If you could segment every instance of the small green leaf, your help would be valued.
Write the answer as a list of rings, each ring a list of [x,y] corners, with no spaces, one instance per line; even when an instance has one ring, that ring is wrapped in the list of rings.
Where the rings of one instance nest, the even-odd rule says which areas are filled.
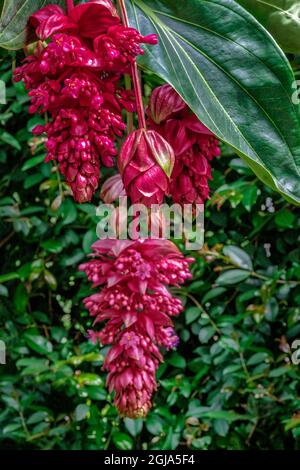
[[[23,165],[21,169],[23,171],[25,171],[34,167],[43,162],[45,158],[45,155],[40,155],[35,157],[34,157],[26,161]]]
[[[238,269],[231,269],[233,270],[229,270],[222,272],[216,280],[216,284],[223,285],[232,285],[237,284],[245,280],[249,277],[251,273],[250,272]]]
[[[224,255],[230,259],[232,263],[239,267],[243,269],[249,270],[253,270],[253,266],[252,261],[249,255],[245,251],[240,248],[236,246],[230,245],[224,247],[223,251]]]
[[[12,135],[9,133],[5,131],[1,131],[3,132],[0,132],[0,141],[4,142],[5,143],[18,150],[21,150],[21,146],[17,139]]]
[[[266,362],[267,359],[271,357],[270,356],[268,353],[264,352],[258,352],[251,356],[247,362],[247,365],[255,365]]]
[[[206,343],[214,336],[215,332],[214,328],[212,326],[208,326],[200,329],[199,336],[199,341],[202,343]]]
[[[133,449],[133,441],[131,437],[124,433],[120,432],[114,432],[112,438],[114,443],[117,449],[124,450],[129,450]]]
[[[163,423],[162,419],[158,416],[153,414],[151,414],[147,417],[146,422],[146,427],[149,433],[150,433],[155,436],[159,436],[163,431]]]
[[[176,367],[184,369],[186,366],[186,362],[185,358],[180,355],[179,353],[175,352],[168,358],[168,363]]]
[[[229,425],[227,421],[223,419],[217,419],[213,422],[213,426],[216,433],[217,434],[220,436],[225,437],[228,433],[229,429]]]
[[[28,176],[24,181],[24,189],[28,189],[32,187],[41,182],[44,178],[43,174],[37,173],[36,174]]]
[[[208,291],[204,296],[202,300],[203,305],[204,304],[209,301],[221,295],[225,292],[226,292],[226,288],[222,287],[217,287]]]
[[[45,420],[47,417],[48,419],[49,413],[46,411],[38,411],[31,415],[27,420],[27,424],[35,424]]]
[[[53,349],[52,344],[49,340],[43,336],[39,335],[38,331],[34,329],[29,329],[31,330],[26,330],[24,334],[23,333],[23,337],[27,345],[33,350],[39,353],[40,354],[47,354],[51,353]]]
[[[201,310],[197,307],[194,306],[187,308],[185,312],[186,324],[188,325],[193,322],[200,316],[201,312]]]
[[[273,378],[278,377],[279,377],[290,372],[290,368],[288,367],[281,367],[274,369],[269,373],[269,377]]]
[[[141,419],[135,419],[125,418],[124,421],[125,426],[129,433],[134,437],[141,433],[143,426],[143,420]]]
[[[295,216],[292,212],[285,209],[283,209],[277,213],[275,217],[275,222],[278,227],[283,228],[294,228]]]
[[[13,300],[15,309],[19,313],[25,313],[28,302],[29,296],[24,284],[20,283],[17,287],[15,291]]]
[[[41,245],[45,250],[50,252],[51,253],[58,253],[62,251],[63,249],[63,243],[61,240],[55,239],[57,240],[51,239],[41,242]]]
[[[89,409],[90,410],[89,406],[85,404],[80,404],[76,407],[75,412],[75,420],[77,421],[81,421],[85,419],[89,413]]]
[[[19,279],[19,274],[16,272],[11,272],[9,273],[0,275],[0,283],[2,283],[10,281],[15,279]]]

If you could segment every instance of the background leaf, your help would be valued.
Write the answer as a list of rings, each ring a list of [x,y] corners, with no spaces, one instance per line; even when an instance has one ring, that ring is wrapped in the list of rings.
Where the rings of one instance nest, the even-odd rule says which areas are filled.
[[[300,54],[300,5],[299,0],[236,0],[240,4],[256,17],[259,22],[270,32],[286,53]]]
[[[189,0],[182,9],[182,3],[169,0],[127,0],[131,25],[138,28],[143,34],[157,33],[159,37],[159,45],[147,49],[145,54],[140,60],[141,66],[154,72],[173,86],[206,126],[222,140],[233,146],[262,181],[283,194],[294,202],[300,203],[299,167],[300,163],[300,131],[299,110],[291,102],[294,78],[292,71],[283,53],[262,26],[245,10],[232,0]]]
[[[50,3],[53,4],[59,4],[64,5],[63,0],[12,0],[4,0],[0,21],[0,47],[13,50],[19,49],[23,47],[26,39],[26,26],[29,16],[36,11]]]

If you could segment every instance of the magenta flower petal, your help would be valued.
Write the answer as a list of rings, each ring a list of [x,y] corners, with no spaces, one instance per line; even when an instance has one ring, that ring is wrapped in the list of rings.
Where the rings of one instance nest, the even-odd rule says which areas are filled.
[[[107,1],[91,1],[86,3],[77,5],[70,13],[70,17],[78,26],[80,36],[86,38],[94,38],[101,34],[105,33],[109,27],[120,23],[120,19],[117,14],[116,10],[111,2]]]

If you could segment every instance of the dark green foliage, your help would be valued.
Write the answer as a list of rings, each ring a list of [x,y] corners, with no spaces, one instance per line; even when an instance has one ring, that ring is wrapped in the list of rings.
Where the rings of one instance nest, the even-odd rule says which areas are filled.
[[[145,421],[122,420],[118,417],[105,387],[105,374],[100,370],[105,352],[85,339],[92,322],[80,302],[91,290],[84,276],[77,272],[77,265],[84,259],[95,236],[96,218],[93,204],[76,205],[51,163],[43,164],[44,150],[41,142],[31,136],[31,129],[41,119],[27,115],[28,100],[22,85],[10,82],[13,57],[3,52],[0,78],[7,82],[7,104],[0,107],[0,216],[1,241],[0,308],[1,338],[7,346],[7,365],[0,365],[0,439],[2,448],[81,449],[175,449],[179,447],[197,449],[282,449],[299,449],[300,421],[299,388],[300,366],[292,363],[292,342],[300,337],[300,311],[299,210],[259,183],[241,160],[224,146],[222,158],[215,161],[211,200],[206,207],[206,245],[196,258],[193,268],[194,278],[180,293],[187,309],[175,322],[182,341],[177,351],[166,354],[166,360],[159,370],[159,388],[154,399],[154,407]],[[147,90],[154,85],[150,75]]]

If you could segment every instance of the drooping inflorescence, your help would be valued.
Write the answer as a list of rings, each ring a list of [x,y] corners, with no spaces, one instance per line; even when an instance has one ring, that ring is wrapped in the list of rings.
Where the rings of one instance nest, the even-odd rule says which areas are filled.
[[[112,344],[111,348],[105,359],[104,369],[108,371],[107,383],[110,390],[115,392],[115,404],[121,415],[133,418],[142,417],[146,415],[151,406],[151,398],[156,386],[155,372],[162,359],[160,348],[171,349],[177,346],[178,338],[174,331],[172,318],[180,313],[183,308],[181,301],[169,292],[168,286],[178,286],[191,278],[189,266],[193,259],[184,257],[173,243],[167,240],[155,240],[148,239],[136,241],[104,240],[96,242],[93,246],[93,259],[79,267],[85,272],[95,288],[101,287],[100,291],[85,299],[84,304],[94,319],[94,326],[97,327],[98,323],[107,321],[102,331],[91,331],[92,340],[99,340],[101,344]]]
[[[32,131],[36,134],[47,133],[47,160],[56,160],[60,170],[71,187],[75,199],[79,202],[89,201],[98,187],[100,172],[100,161],[106,166],[112,166],[117,153],[115,143],[117,137],[121,137],[126,127],[122,119],[122,110],[135,111],[135,102],[133,93],[124,89],[120,84],[120,79],[124,73],[130,73],[130,67],[137,55],[142,54],[141,43],[154,44],[158,41],[155,35],[143,36],[136,30],[123,25],[113,4],[108,0],[97,0],[76,6],[67,15],[62,8],[56,5],[49,5],[38,11],[29,18],[29,22],[39,40],[34,53],[26,58],[23,65],[15,70],[15,81],[23,80],[31,98],[30,112],[48,112],[51,119],[45,126],[38,126]],[[42,41],[50,39],[48,43]]]
[[[70,187],[77,202],[90,201],[98,186],[101,165],[108,167],[117,166],[119,173],[106,180],[101,189],[100,196],[109,205],[121,196],[129,196],[132,202],[148,206],[161,204],[168,195],[181,205],[203,203],[209,196],[208,181],[211,177],[210,160],[220,154],[219,143],[213,134],[200,122],[173,88],[168,84],[154,89],[150,98],[146,121],[141,87],[135,58],[144,52],[141,48],[142,43],[153,45],[158,42],[155,34],[145,36],[129,26],[124,0],[118,1],[122,15],[122,22],[111,0],[95,0],[75,6],[69,0],[67,13],[58,5],[49,5],[29,17],[29,25],[35,36],[35,49],[14,72],[15,80],[24,82],[30,98],[29,113],[48,113],[47,124],[35,126],[33,134],[46,134],[47,161],[54,160]],[[157,386],[155,372],[163,359],[161,349],[174,349],[179,342],[171,319],[183,310],[182,302],[171,294],[169,287],[178,287],[191,277],[189,266],[193,259],[184,257],[173,243],[165,239],[154,238],[131,241],[106,239],[95,243],[91,260],[80,266],[97,291],[83,301],[94,320],[93,329],[89,333],[90,339],[111,347],[104,362],[109,390],[114,393],[114,401],[121,415],[136,418],[145,416],[151,407],[151,397]],[[126,128],[122,115],[124,110],[138,115],[138,129],[129,126],[129,135],[123,136]],[[125,73],[132,77],[133,91],[124,88],[122,80]],[[159,231],[165,219],[157,215],[153,220]],[[118,153],[116,145],[117,139],[124,139]],[[116,221],[123,216],[115,210]],[[97,327],[106,321],[101,330]]]

